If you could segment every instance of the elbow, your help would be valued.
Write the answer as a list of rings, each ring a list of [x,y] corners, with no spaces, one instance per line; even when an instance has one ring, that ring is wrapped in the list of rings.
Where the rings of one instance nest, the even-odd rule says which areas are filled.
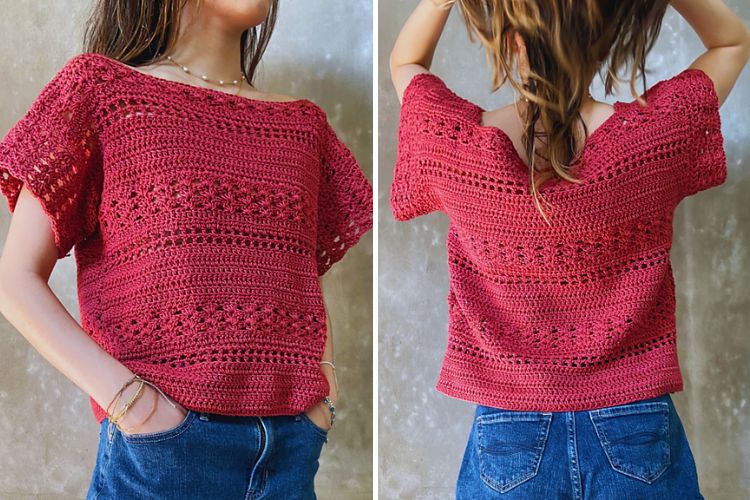
[[[399,60],[399,57],[395,49],[390,52],[389,58],[389,68],[391,80],[395,83],[395,76],[398,69],[402,64]]]
[[[746,63],[750,58],[750,29],[746,27],[745,31],[745,35],[741,46],[743,50],[743,54],[745,58]]]
[[[4,267],[0,265],[0,314],[7,318],[7,314],[11,296],[14,289],[15,288],[12,283],[13,279],[10,272]]]

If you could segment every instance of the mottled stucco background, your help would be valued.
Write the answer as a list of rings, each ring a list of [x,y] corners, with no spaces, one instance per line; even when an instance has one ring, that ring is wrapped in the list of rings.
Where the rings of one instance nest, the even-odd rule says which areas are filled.
[[[90,411],[87,396],[43,359],[18,331],[0,316],[0,407],[0,500],[68,500],[84,498],[95,461],[98,427]],[[282,0],[277,29],[266,54],[257,84],[260,89],[309,98],[322,106],[342,140],[351,148],[368,177],[372,180],[372,0]],[[324,293],[333,325],[338,377],[341,392],[337,423],[323,450],[317,481],[318,496],[322,499],[360,500],[372,497],[372,230],[324,278]],[[82,24],[93,1],[56,0],[52,2],[0,0],[0,132],[1,136],[22,116],[43,86],[70,56],[81,52]],[[57,263],[49,284],[78,321],[74,259],[68,257]],[[0,219],[3,240],[11,217],[3,198]]]
[[[434,389],[446,343],[448,278],[445,242],[448,220],[444,214],[434,213],[400,224],[393,219],[388,202],[395,153],[399,105],[388,74],[388,56],[399,29],[417,2],[413,0],[381,0],[379,7],[379,297],[379,494],[381,499],[452,499],[454,486],[472,419],[472,404],[442,395]],[[721,111],[729,171],[726,184],[683,200],[675,213],[672,257],[677,296],[678,348],[686,390],[672,395],[696,459],[701,489],[707,500],[737,500],[750,498],[750,339],[747,326],[750,322],[750,203],[750,71],[746,68]],[[513,92],[508,85],[493,95],[490,91],[490,75],[481,46],[469,44],[459,10],[454,9],[436,53],[432,71],[440,75],[454,91],[490,110],[513,102]],[[670,7],[657,44],[648,60],[648,85],[687,67],[704,49],[691,27]],[[617,96],[605,96],[599,78],[591,92],[598,101],[633,100],[625,84]],[[745,0],[727,0],[727,4],[750,24],[750,4]]]

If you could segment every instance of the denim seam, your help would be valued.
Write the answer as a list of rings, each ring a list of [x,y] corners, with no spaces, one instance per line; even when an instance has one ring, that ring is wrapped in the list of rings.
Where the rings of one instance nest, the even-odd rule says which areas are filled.
[[[109,429],[112,424],[107,418],[107,428],[104,430],[107,434],[107,441],[105,445],[104,456],[97,475],[97,483],[95,492],[92,500],[98,500],[104,485],[104,476],[110,461],[111,451],[113,439],[109,439]]]
[[[578,459],[576,426],[575,423],[576,418],[574,412],[566,412],[566,423],[568,438],[568,450],[570,461],[570,465],[569,470],[574,499],[578,499],[582,498],[582,489],[580,467]]]
[[[265,423],[263,417],[257,417],[257,423],[259,430],[259,448],[261,440],[260,433],[261,432],[265,433],[265,442],[260,454],[252,468],[249,480],[248,489],[245,496],[245,500],[253,500],[259,498],[262,493],[265,486],[265,474],[264,469],[259,469],[260,466],[269,449],[271,441],[271,436]],[[259,472],[261,475],[258,488],[253,488],[253,481]]]

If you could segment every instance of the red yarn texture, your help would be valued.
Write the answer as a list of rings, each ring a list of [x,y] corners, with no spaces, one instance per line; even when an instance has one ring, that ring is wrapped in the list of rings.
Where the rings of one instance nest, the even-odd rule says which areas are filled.
[[[349,149],[337,137],[321,108],[307,99],[283,102],[262,101],[148,75],[102,54],[86,53],[71,57],[45,87],[27,112],[0,142],[0,186],[12,213],[23,183],[39,199],[51,222],[60,259],[75,246],[81,325],[88,335],[129,369],[160,387],[168,396],[189,409],[233,415],[275,415],[302,412],[323,399],[330,389],[319,365],[327,336],[324,303],[319,279],[372,227],[372,188]],[[90,406],[98,423],[107,415],[91,397]]]
[[[449,318],[447,347],[436,389],[452,397],[499,408],[530,411],[576,411],[620,404],[684,389],[677,355],[674,284],[670,259],[673,212],[682,198],[725,182],[727,171],[717,96],[711,79],[701,70],[689,69],[652,85],[644,95],[649,105],[643,108],[637,101],[614,103],[615,113],[589,134],[583,153],[571,173],[584,182],[575,184],[556,178],[543,184],[539,192],[553,207],[544,206],[552,225],[547,225],[532,200],[528,168],[503,130],[481,124],[483,109],[451,91],[440,78],[430,73],[416,74],[404,92],[401,110],[397,157],[390,197],[391,211],[402,222],[437,210],[448,215]]]

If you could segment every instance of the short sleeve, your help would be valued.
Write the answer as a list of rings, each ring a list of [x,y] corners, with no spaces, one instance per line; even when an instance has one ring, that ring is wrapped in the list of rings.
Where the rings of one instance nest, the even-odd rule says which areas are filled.
[[[51,223],[59,258],[67,256],[75,243],[80,241],[96,228],[101,190],[101,174],[97,130],[94,121],[92,88],[84,55],[78,55],[68,60],[43,88],[23,117],[15,123],[0,142],[0,188],[7,201],[10,212],[14,211],[21,189],[24,184],[40,202]]]
[[[679,179],[683,198],[724,183],[727,176],[727,163],[721,126],[718,97],[713,81],[703,70],[696,68],[688,68],[662,83],[659,92],[667,101],[666,105],[674,120],[672,129],[679,135],[676,139],[685,145],[685,152],[678,166],[681,170],[674,174]]]
[[[318,212],[316,256],[318,275],[322,276],[337,262],[343,258],[347,251],[357,243],[360,239],[373,226],[373,191],[371,183],[364,174],[352,153],[338,137],[328,122],[324,119],[321,147],[321,167],[318,194]]]
[[[432,121],[442,112],[450,112],[453,95],[440,78],[431,73],[418,73],[412,77],[402,96],[397,141],[397,151],[390,191],[390,207],[395,220],[405,221],[440,209],[440,202],[425,172],[430,163],[429,155],[432,142],[437,138],[430,133]]]

